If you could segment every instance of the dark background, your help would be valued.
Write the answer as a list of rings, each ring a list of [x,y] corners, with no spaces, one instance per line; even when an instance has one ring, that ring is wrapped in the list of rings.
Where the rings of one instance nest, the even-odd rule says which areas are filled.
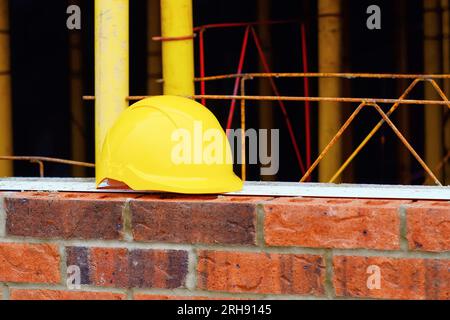
[[[10,5],[11,19],[12,73],[14,132],[14,155],[38,155],[71,159],[69,81],[69,52],[66,8],[71,1],[13,0]],[[422,2],[418,0],[408,0],[407,11],[398,9],[399,1],[385,0],[344,0],[344,72],[399,73],[400,59],[407,59],[407,73],[423,73],[422,22]],[[383,183],[398,183],[398,173],[395,162],[399,156],[397,138],[385,125],[355,160],[354,164],[355,174],[352,182]],[[244,28],[223,29],[205,32],[206,75],[234,73],[237,67]],[[145,0],[132,0],[130,22],[130,94],[146,95],[146,61],[147,21]],[[256,21],[257,17],[257,0],[194,0],[194,26],[211,23]],[[300,25],[271,26],[272,38],[272,70],[279,72],[302,72]],[[309,68],[311,72],[317,72],[317,12],[315,0],[305,1],[276,0],[272,2],[271,19],[297,19],[306,22]],[[94,77],[93,0],[82,0],[83,71],[84,91],[85,95],[94,95]],[[395,98],[404,85],[391,80],[345,80],[346,96]],[[275,124],[281,131],[281,160],[278,180],[297,181],[300,176],[294,153],[278,105],[274,104]],[[288,112],[304,156],[304,123],[302,103],[287,103]],[[423,108],[418,106],[412,111],[411,122],[414,132],[411,142],[419,153],[423,155]],[[379,119],[371,109],[363,113],[353,127],[355,147],[368,131]],[[87,129],[85,133],[87,145],[88,161],[94,162],[94,135],[93,102],[85,102]],[[368,30],[366,26],[366,8],[373,3],[382,7],[382,30]],[[303,95],[303,83],[301,79],[276,80],[282,95]],[[231,94],[233,89],[232,80],[207,84],[207,94]],[[250,40],[244,72],[257,72],[259,62],[254,44]],[[398,30],[400,21],[407,23],[407,55],[399,57],[397,47],[399,40]],[[227,103],[208,102],[208,106],[216,115],[224,127],[228,112]],[[26,163],[15,163],[15,175],[20,176],[35,176],[39,173],[35,165]],[[70,167],[60,165],[48,165],[46,171],[47,176],[70,176]],[[313,159],[317,154],[317,111],[313,102],[312,115]],[[258,128],[258,114],[255,108],[247,107],[248,127]],[[257,80],[247,84],[247,94],[258,94]],[[257,166],[251,166],[249,180],[259,180]],[[310,95],[317,96],[317,83],[312,79]],[[423,91],[417,89],[411,98],[422,98]],[[239,118],[237,109],[232,127],[237,127]],[[421,172],[419,166],[414,166],[412,174]],[[419,178],[411,183],[421,183]],[[196,39],[196,60],[198,55]]]

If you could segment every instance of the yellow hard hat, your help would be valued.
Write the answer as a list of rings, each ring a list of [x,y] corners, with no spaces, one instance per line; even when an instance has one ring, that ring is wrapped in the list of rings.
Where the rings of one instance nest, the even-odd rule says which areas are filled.
[[[217,193],[237,191],[242,189],[243,183],[233,172],[231,149],[227,137],[215,116],[204,106],[190,99],[176,96],[156,96],[139,101],[126,109],[106,135],[100,158],[97,164],[97,187],[102,187],[106,182],[117,183],[122,183],[134,190],[151,190],[181,193]]]

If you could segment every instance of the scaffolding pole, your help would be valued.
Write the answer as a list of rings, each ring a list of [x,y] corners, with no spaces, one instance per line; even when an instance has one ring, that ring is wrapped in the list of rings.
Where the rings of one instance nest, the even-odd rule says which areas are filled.
[[[193,28],[192,5],[192,0],[161,0],[161,18],[163,69],[164,87],[164,94],[177,95],[193,95],[195,91],[194,82],[194,67]]]
[[[148,20],[147,25],[148,30],[147,39],[147,91],[150,96],[162,94],[162,83],[157,81],[162,78],[162,63],[161,42],[152,40],[152,37],[161,35],[160,1],[161,0],[147,0],[147,16]]]
[[[126,98],[129,92],[129,0],[95,0],[95,87],[96,97],[95,101],[96,163],[99,163],[102,145],[107,132],[111,127],[128,104]]]
[[[342,55],[341,48],[341,0],[318,0],[318,7],[319,31],[318,33],[319,55],[319,72],[341,72],[341,59]],[[319,142],[319,153],[324,149],[338,131],[341,125],[342,112],[338,102],[321,102],[319,105],[319,126],[318,130]],[[319,170],[319,181],[323,182],[328,181],[339,168],[342,157],[342,145],[339,141],[330,151],[327,157],[320,163]],[[338,97],[342,95],[341,80],[335,78],[333,79],[319,79],[319,96]]]
[[[436,74],[441,72],[442,63],[441,27],[440,0],[424,0],[424,72],[428,74]],[[434,106],[426,105],[425,108],[425,160],[429,167],[435,169],[439,164],[443,157],[443,108]],[[434,88],[428,84],[425,87],[425,100],[439,99]],[[443,174],[442,170],[436,173],[438,179],[442,180]]]
[[[12,131],[11,81],[10,70],[9,23],[9,0],[0,0],[0,155],[9,156],[13,154]],[[12,161],[0,161],[0,177],[9,176],[13,176],[13,166]]]

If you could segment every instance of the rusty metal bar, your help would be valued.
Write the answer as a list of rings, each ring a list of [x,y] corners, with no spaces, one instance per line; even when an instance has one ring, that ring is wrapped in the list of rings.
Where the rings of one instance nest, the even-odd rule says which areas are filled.
[[[332,183],[337,178],[385,122],[390,126],[403,143],[409,150],[436,184],[442,185],[431,170],[392,122],[389,118],[396,110],[400,104],[409,105],[445,105],[450,111],[450,102],[445,94],[435,80],[440,79],[450,79],[450,74],[429,74],[425,75],[409,74],[379,74],[357,73],[248,73],[244,74],[232,74],[195,78],[195,81],[209,81],[225,79],[241,79],[241,95],[196,95],[188,97],[195,99],[216,100],[241,100],[241,128],[245,128],[245,118],[246,100],[263,101],[291,101],[336,102],[361,103],[358,107],[323,151],[318,158],[303,176],[301,181],[307,179],[318,164],[328,151],[340,137],[364,106],[372,106],[381,114],[382,118],[330,180]],[[359,78],[378,79],[412,79],[414,80],[398,99],[366,98],[328,97],[305,97],[283,96],[249,96],[245,95],[245,81],[255,78],[271,78],[274,77],[335,77],[351,79]],[[434,100],[420,100],[404,99],[420,81],[429,81],[442,99],[442,101]],[[245,136],[243,136],[242,146],[243,164],[242,173],[245,181],[245,164],[246,160],[245,147]],[[384,113],[378,104],[393,104],[387,113]],[[127,96],[127,101],[141,100],[148,96]],[[84,96],[84,100],[95,100],[95,96]]]
[[[281,100],[286,101],[309,101],[318,102],[323,101],[334,102],[338,102],[359,103],[363,101],[385,104],[391,104],[398,103],[416,105],[422,105],[426,104],[433,105],[448,105],[448,102],[439,100],[405,100],[395,99],[373,98],[362,98],[322,97],[305,97],[283,96],[251,96],[229,95],[195,95],[187,97],[194,99],[219,100],[231,100],[235,99],[239,100],[246,99],[244,100],[265,101],[277,101]],[[150,97],[146,95],[142,95],[140,96],[130,96],[126,97],[126,101],[138,101]],[[84,101],[90,101],[95,100],[95,96],[83,96]]]
[[[332,183],[336,180],[347,167],[350,163],[356,156],[365,146],[385,122],[382,118],[355,150],[340,167],[330,180],[329,182]],[[420,79],[415,79],[407,88],[398,100],[403,101],[416,85],[418,82],[423,81]],[[401,102],[396,102],[390,109],[387,113],[388,117],[397,109]]]
[[[450,74],[405,74],[367,73],[318,73],[309,72],[305,73],[252,73],[230,74],[217,75],[204,77],[196,77],[194,81],[208,81],[230,79],[242,77],[253,78],[264,78],[268,77],[283,78],[295,78],[299,77],[304,78],[304,77],[311,78],[338,78],[355,79],[359,78],[372,79],[450,79]]]
[[[450,112],[450,102],[445,94],[440,87],[436,82],[434,79],[429,79],[426,81],[429,81],[442,99],[446,104]]]
[[[387,115],[383,111],[379,105],[375,103],[363,102],[358,107],[347,120],[338,132],[324,149],[316,160],[299,182],[304,182],[311,174],[330,149],[342,135],[364,106],[373,106],[380,114],[386,123],[392,128],[394,132],[408,149],[420,164],[427,173],[433,180],[437,185],[442,186],[442,185],[431,170],[422,159],[415,150],[392,122]]]
[[[39,167],[40,177],[44,177],[44,162],[56,163],[77,166],[95,168],[95,164],[91,163],[76,161],[49,157],[29,156],[0,156],[0,161],[28,161],[31,163],[36,163]]]
[[[355,110],[336,134],[328,144],[323,150],[316,160],[314,162],[308,169],[301,179],[300,182],[305,182],[309,177],[313,171],[328,152],[331,148],[337,141],[342,135],[347,128],[352,123],[356,116],[366,104],[367,103],[363,101]]]
[[[40,160],[30,160],[30,163],[34,163],[38,164],[39,168],[40,178],[44,177],[44,163]]]
[[[228,74],[194,78],[194,81],[201,82],[228,79],[232,79],[246,77],[247,79],[258,78],[295,78],[299,77],[304,78],[316,78],[327,77],[332,78],[334,77],[350,79],[356,79],[360,78],[365,79],[417,79],[423,80],[444,79],[450,79],[450,74],[388,74],[354,73],[238,73],[234,74]],[[335,98],[321,98],[317,97],[308,99],[314,99],[313,101],[349,102],[359,102],[362,100],[372,100],[367,98],[361,98],[350,100],[352,98],[336,98],[342,100],[330,100]],[[204,95],[210,99],[220,99],[220,97],[224,97],[224,99],[233,99],[234,97],[221,96],[215,95],[208,96]],[[149,96],[130,96],[126,99],[130,101],[139,100]],[[87,95],[82,98],[87,101],[95,100],[95,96]],[[386,101],[386,103],[390,102],[395,103],[396,101],[392,99],[381,99]],[[432,101],[428,100],[411,100],[414,101],[421,101],[427,104]],[[277,100],[274,98],[267,98],[269,99],[257,99],[259,100]],[[304,101],[307,99],[298,97],[301,99],[296,101]],[[379,100],[378,103],[385,103]],[[441,102],[440,104],[445,104],[447,103]],[[292,101],[292,98],[287,99]],[[410,103],[407,100],[406,103]]]
[[[325,156],[331,148],[339,139],[347,128],[352,123],[356,116],[366,104],[367,103],[363,101],[353,112],[347,120],[342,126],[333,138],[323,150],[314,162],[308,169],[301,179],[300,178],[300,182],[305,182],[309,177],[314,170],[319,164],[320,162]]]
[[[266,25],[284,24],[295,23],[299,23],[302,21],[298,20],[294,20],[293,19],[289,20],[268,20],[252,22],[246,22],[224,23],[210,24],[198,26],[194,28],[194,31],[198,31],[203,30],[216,28],[233,27],[242,27],[247,26]]]
[[[174,41],[187,40],[192,39],[196,37],[196,34],[190,34],[192,35],[178,36],[171,37],[153,36],[152,39],[154,41]]]
[[[195,99],[218,100],[243,100],[241,99],[259,101],[277,101],[281,100],[286,101],[306,101],[321,102],[319,101],[338,102],[359,103],[362,101],[385,104],[392,104],[397,103],[417,105],[429,104],[432,105],[448,105],[448,102],[439,100],[406,100],[394,99],[372,98],[363,98],[321,97],[305,97],[283,96],[251,96],[229,95],[194,95],[187,98]],[[150,97],[146,95],[140,96],[130,96],[126,97],[126,101],[138,101]],[[95,100],[95,96],[83,96],[84,101],[88,101]]]
[[[422,159],[415,150],[392,122],[387,115],[383,111],[380,106],[375,103],[366,104],[372,106],[380,113],[380,114],[388,125],[392,128],[395,133],[403,143],[406,146],[423,168],[434,181],[438,186],[442,186],[441,182],[439,181],[431,170]]]
[[[280,100],[287,101],[308,101],[321,102],[319,101],[338,102],[359,103],[363,101],[372,103],[385,104],[393,104],[399,102],[403,104],[408,104],[421,105],[425,104],[440,105],[446,105],[449,103],[444,101],[430,100],[403,100],[395,99],[373,98],[365,98],[329,97],[311,97],[277,96],[245,96],[223,95],[196,95],[188,97],[194,99],[221,100],[243,99],[247,100],[262,101],[276,101]],[[130,100],[141,100],[147,96],[131,96],[127,98]]]

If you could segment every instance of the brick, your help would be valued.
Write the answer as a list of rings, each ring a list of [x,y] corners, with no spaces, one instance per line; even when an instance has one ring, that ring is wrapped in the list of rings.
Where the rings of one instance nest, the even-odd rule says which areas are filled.
[[[22,244],[0,243],[0,282],[35,283],[57,283],[61,280],[60,273],[60,258],[57,246],[46,244]]]
[[[165,199],[149,198],[132,200],[130,207],[132,213],[133,235],[136,241],[183,243],[224,244],[255,245],[256,203],[241,201],[226,201],[222,199],[218,200],[213,199],[207,200],[192,198],[188,200],[184,198],[172,198],[170,202]]]
[[[205,290],[222,291],[237,293],[291,294],[310,295],[324,295],[324,289],[323,283],[325,275],[324,262],[321,256],[311,255],[279,254],[212,251],[200,251],[197,268],[198,276],[198,287]]]
[[[203,296],[178,296],[166,295],[146,294],[135,294],[134,296],[134,300],[228,300],[225,298],[214,298]]]
[[[6,198],[5,203],[7,217],[6,222],[7,235],[42,238],[47,239],[55,238],[70,239],[99,239],[104,240],[121,239],[122,224],[122,209],[125,202],[125,198],[112,195],[82,193],[78,194],[38,193],[20,193],[15,196]]]
[[[184,286],[187,271],[188,255],[186,251],[178,250],[146,250],[136,249],[130,250],[123,248],[97,248],[67,247],[67,265],[79,265],[81,273],[81,284],[87,284],[99,286],[125,288],[165,288],[172,289]]]
[[[287,198],[264,204],[265,215],[264,226],[264,235],[266,244],[270,246],[293,246],[323,248],[365,248],[390,250],[399,249],[400,245],[399,235],[400,225],[398,210],[399,202],[381,201],[367,201],[347,199],[310,199],[296,198],[292,199]]]
[[[421,201],[413,206],[407,208],[407,238],[410,249],[415,250],[441,252],[450,251],[450,202],[441,202]]]
[[[127,295],[118,293],[106,292],[68,291],[52,290],[41,290],[15,289],[11,289],[10,294],[11,300],[125,300]]]
[[[406,259],[379,257],[366,257],[338,256],[333,258],[334,276],[333,281],[337,296],[368,298],[399,299],[442,299],[446,300],[450,299],[450,260],[414,259]],[[375,275],[367,268],[370,266],[378,266],[381,276],[380,289],[375,288],[369,289],[368,284],[369,277]]]

